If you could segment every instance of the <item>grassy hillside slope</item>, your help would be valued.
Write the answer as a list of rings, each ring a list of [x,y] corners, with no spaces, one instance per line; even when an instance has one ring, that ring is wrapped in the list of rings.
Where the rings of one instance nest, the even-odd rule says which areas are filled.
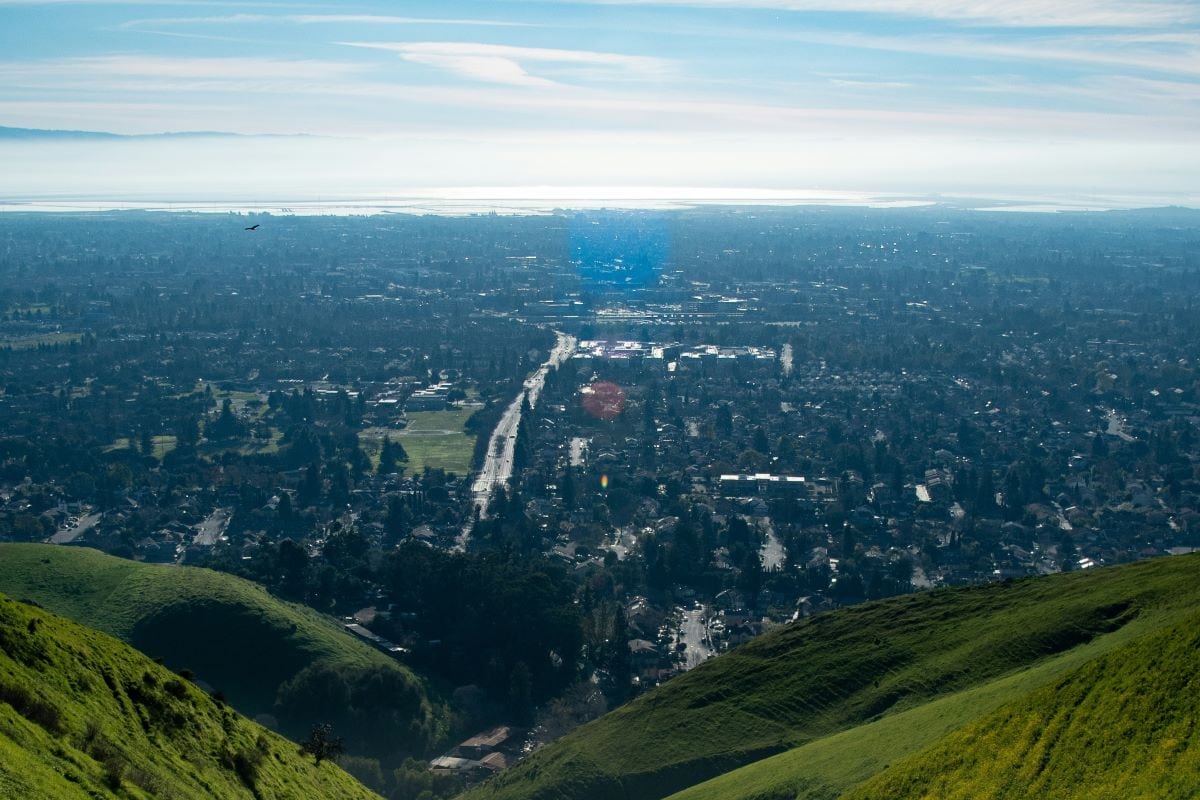
[[[1047,578],[917,594],[850,608],[792,625],[709,662],[564,738],[496,779],[465,795],[469,798],[565,798],[580,800],[660,798],[767,756],[804,746],[877,719],[880,726],[903,712],[913,714],[891,729],[865,728],[859,754],[867,756],[870,737],[883,737],[900,757],[1014,696],[1056,676],[1050,661],[1090,643],[1094,653],[1176,621],[1180,612],[1200,607],[1200,558],[1183,557]],[[807,784],[815,796],[829,796],[870,776],[884,765],[868,757],[857,765],[842,761],[836,742],[825,741],[825,775],[789,775],[791,789]],[[918,723],[940,722],[929,734],[914,734]],[[1019,670],[1044,669],[1021,683]],[[761,797],[785,797],[769,784]],[[897,744],[914,735],[919,737],[911,750]],[[1017,679],[1015,684],[987,685],[1006,677]],[[988,704],[976,706],[975,700],[988,697]],[[977,697],[956,696],[975,690]]]
[[[344,798],[365,800],[377,797],[328,760],[317,766],[313,758],[301,755],[297,746],[244,718],[122,642],[34,607],[0,596],[0,797],[38,800],[96,800],[104,798],[187,800],[195,798],[272,799]]]
[[[1010,701],[1057,679],[1061,676],[1163,624],[1165,615],[1150,614],[1081,646],[983,684],[863,724],[732,771],[674,794],[668,800],[834,800],[890,765],[923,749],[943,736]]]
[[[1108,800],[1194,798],[1200,795],[1200,694],[1200,613],[1168,629],[1138,640],[1092,662],[936,743],[925,751],[896,765],[848,796],[854,800],[866,800],[1015,798]]]
[[[226,697],[232,705],[245,715],[276,714],[285,733],[302,736],[312,724],[334,721],[352,751],[380,758],[402,752],[420,753],[447,734],[448,710],[423,681],[395,660],[348,635],[331,620],[307,608],[278,600],[252,582],[206,569],[150,565],[112,557],[93,550],[33,544],[0,544],[0,590],[15,598],[31,600],[77,622],[115,636],[174,669],[187,669]],[[357,684],[366,687],[358,709],[352,690]]]

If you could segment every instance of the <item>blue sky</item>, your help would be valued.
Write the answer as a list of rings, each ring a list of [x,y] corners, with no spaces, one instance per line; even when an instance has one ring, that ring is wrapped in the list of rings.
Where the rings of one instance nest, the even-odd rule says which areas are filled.
[[[144,133],[183,131],[310,135],[301,139],[202,143],[26,147],[1,194],[185,191],[243,193],[251,180],[282,193],[389,193],[421,187],[656,187],[1026,195],[1149,195],[1189,199],[1200,191],[1200,3],[1190,0],[620,0],[345,3],[159,2],[56,2],[0,0],[0,126]]]

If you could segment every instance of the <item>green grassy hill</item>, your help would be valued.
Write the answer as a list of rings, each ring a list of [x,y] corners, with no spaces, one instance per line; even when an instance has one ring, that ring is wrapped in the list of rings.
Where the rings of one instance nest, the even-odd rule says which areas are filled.
[[[1200,557],[1179,557],[1115,568],[1015,582],[916,594],[850,608],[794,624],[711,661],[568,736],[464,797],[600,800],[661,798],[680,791],[679,800],[765,800],[836,797],[954,730],[1124,644],[1170,626],[1200,607]]]
[[[938,741],[935,745],[894,766],[849,795],[852,800],[897,800],[932,797],[959,800],[982,798],[1077,798],[1091,800],[1195,798],[1200,792],[1200,678],[1200,615],[1193,615],[1178,625],[1142,638],[1084,666],[1055,682]]]
[[[0,594],[0,797],[38,800],[99,800],[105,798],[191,800],[195,798],[307,800],[311,798],[366,799],[377,797],[332,763],[301,755],[298,746],[260,727],[118,640]]]
[[[0,545],[0,591],[18,599],[31,600],[79,623],[111,634],[176,670],[189,669],[248,717],[267,714],[277,717],[280,729],[293,737],[304,735],[314,723],[332,722],[353,753],[392,760],[406,753],[421,754],[447,736],[449,714],[446,706],[419,677],[393,659],[345,633],[335,622],[305,607],[280,601],[252,582],[205,569],[151,565],[115,558],[93,550],[45,545],[5,544]]]

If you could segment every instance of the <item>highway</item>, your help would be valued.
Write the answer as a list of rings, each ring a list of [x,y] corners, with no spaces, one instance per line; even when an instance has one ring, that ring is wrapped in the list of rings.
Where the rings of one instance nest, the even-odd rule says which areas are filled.
[[[487,518],[492,495],[497,487],[507,484],[512,475],[516,437],[521,417],[522,401],[527,398],[531,409],[536,406],[549,371],[561,365],[573,354],[576,344],[575,338],[561,332],[556,332],[557,341],[548,358],[536,371],[525,380],[522,390],[507,407],[491,436],[483,464],[472,486],[472,499],[474,506],[479,507],[479,518]],[[453,550],[464,551],[469,540],[473,523],[473,517],[466,524],[457,539]]]

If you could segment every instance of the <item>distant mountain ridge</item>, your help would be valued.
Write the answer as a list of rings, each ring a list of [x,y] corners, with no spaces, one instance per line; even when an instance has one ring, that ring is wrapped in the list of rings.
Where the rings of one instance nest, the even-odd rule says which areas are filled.
[[[107,141],[165,139],[210,138],[316,138],[309,134],[249,134],[215,131],[195,131],[161,132],[142,134],[124,134],[102,131],[27,128],[0,126],[0,140],[45,140],[49,141],[72,140],[96,140]]]

